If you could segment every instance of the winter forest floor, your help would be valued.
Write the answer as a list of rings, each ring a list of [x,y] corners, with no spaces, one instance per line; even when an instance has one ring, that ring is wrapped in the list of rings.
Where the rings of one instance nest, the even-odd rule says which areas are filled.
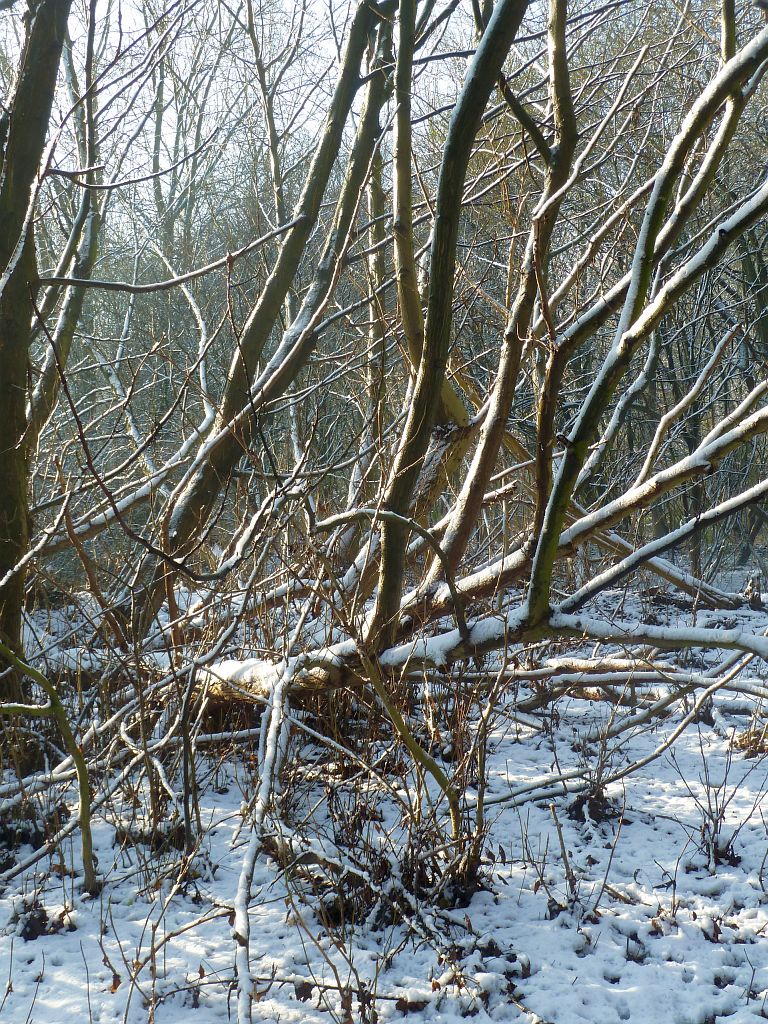
[[[671,703],[668,715],[644,719],[644,701],[618,703],[590,684],[589,690],[575,685],[541,711],[514,715],[506,710],[526,689],[504,692],[490,721],[485,808],[487,831],[477,892],[445,894],[429,875],[428,832],[406,842],[401,805],[435,798],[425,783],[419,786],[400,751],[385,734],[371,743],[377,774],[368,775],[296,729],[290,737],[278,813],[270,815],[257,860],[250,905],[253,1020],[289,1022],[480,1021],[707,1024],[768,1019],[768,736],[761,735],[766,710],[756,698],[721,690],[695,708],[693,696]],[[94,899],[83,894],[77,834],[0,889],[0,1019],[18,1024],[110,1021],[209,1024],[235,1019],[233,901],[250,830],[243,824],[258,788],[258,729],[232,743],[202,749],[198,756],[200,831],[195,852],[186,857],[169,800],[165,835],[145,828],[145,784],[129,774],[95,814],[94,837],[103,890]],[[768,627],[768,612],[697,612],[696,625],[735,623],[756,634]],[[722,655],[701,649],[668,658],[702,674]],[[20,834],[26,845],[2,851],[2,870],[33,853],[42,836]],[[650,610],[657,621],[691,623],[691,611],[664,604]],[[768,666],[754,658],[742,675],[764,680]],[[569,785],[569,775],[592,780],[590,799]],[[649,617],[649,606],[635,599],[622,618]],[[590,655],[572,644],[549,651],[551,657]],[[629,764],[636,767],[621,779],[602,785]],[[452,767],[449,745],[441,747],[445,769]],[[470,810],[478,791],[469,787],[465,796]],[[611,740],[595,738],[621,723]]]

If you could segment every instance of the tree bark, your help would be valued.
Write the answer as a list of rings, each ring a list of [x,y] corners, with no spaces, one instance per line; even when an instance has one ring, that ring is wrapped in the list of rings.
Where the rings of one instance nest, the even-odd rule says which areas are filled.
[[[71,0],[43,0],[30,6],[25,44],[21,59],[15,92],[10,103],[10,121],[0,183],[0,407],[0,599],[0,635],[12,650],[21,653],[24,573],[19,563],[27,551],[29,538],[28,493],[28,466],[23,438],[25,433],[29,351],[34,309],[33,299],[36,277],[36,265],[32,215],[42,163]],[[21,678],[16,674],[3,677],[0,696],[12,700],[22,698]]]

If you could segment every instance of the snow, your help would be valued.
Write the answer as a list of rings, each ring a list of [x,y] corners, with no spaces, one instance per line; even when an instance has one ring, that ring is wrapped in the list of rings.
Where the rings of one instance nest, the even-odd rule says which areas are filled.
[[[483,887],[466,899],[433,899],[407,889],[417,863],[429,864],[427,845],[414,863],[402,858],[407,829],[402,802],[433,801],[391,737],[370,740],[377,774],[369,775],[333,744],[327,752],[316,729],[301,732],[301,713],[282,708],[292,669],[256,659],[224,659],[197,672],[264,686],[271,702],[263,720],[263,753],[274,767],[285,757],[279,790],[271,789],[272,772],[258,772],[259,729],[242,730],[234,744],[198,742],[201,830],[194,852],[186,856],[172,837],[179,820],[169,802],[164,846],[148,832],[136,763],[124,762],[109,773],[111,794],[94,814],[94,841],[104,888],[95,899],[84,894],[76,831],[39,859],[28,842],[12,855],[29,865],[0,887],[0,1020],[61,1024],[76,1021],[172,1024],[186,1017],[203,1024],[235,1019],[237,975],[249,951],[254,1021],[457,1022],[461,1020],[609,1024],[619,1021],[673,1024],[746,1024],[768,1016],[768,760],[736,741],[764,725],[765,663],[738,654],[732,691],[717,691],[716,672],[731,663],[712,649],[713,640],[765,653],[766,613],[745,610],[728,614],[734,625],[723,629],[716,613],[700,613],[695,626],[683,610],[666,608],[664,625],[643,624],[640,601],[628,598],[626,626],[642,641],[685,639],[707,647],[664,653],[670,676],[638,679],[637,707],[583,696],[593,681],[583,670],[595,650],[577,637],[543,648],[535,671],[569,679],[565,694],[552,706],[518,715],[514,705],[527,695],[523,664],[501,686],[489,723]],[[417,655],[440,669],[430,693],[435,695],[456,637],[451,633],[427,639]],[[605,624],[604,676],[631,665],[616,625]],[[587,618],[591,635],[600,634],[600,607],[583,616],[561,616],[561,626],[573,634]],[[663,716],[643,715],[643,700],[681,688]],[[515,611],[472,624],[473,639],[508,627]],[[352,895],[367,887],[380,895],[355,916]],[[683,693],[685,684],[712,688],[712,706]],[[408,665],[413,644],[390,652],[393,665]],[[328,661],[351,654],[349,641],[327,651]],[[468,814],[477,806],[477,789],[468,785]],[[333,914],[339,894],[346,894],[346,913]],[[484,666],[491,682],[499,665]]]
[[[267,696],[279,677],[279,667],[262,659],[237,660],[233,659],[223,659],[201,669],[198,674],[198,681],[201,686],[208,684],[233,684],[256,695]]]

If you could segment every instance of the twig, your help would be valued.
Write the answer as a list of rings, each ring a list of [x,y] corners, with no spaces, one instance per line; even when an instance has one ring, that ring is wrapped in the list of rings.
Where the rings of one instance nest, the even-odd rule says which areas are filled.
[[[573,900],[576,894],[576,878],[572,870],[568,856],[565,844],[561,826],[558,819],[554,802],[551,802],[549,807],[556,829],[563,861],[570,899]]]

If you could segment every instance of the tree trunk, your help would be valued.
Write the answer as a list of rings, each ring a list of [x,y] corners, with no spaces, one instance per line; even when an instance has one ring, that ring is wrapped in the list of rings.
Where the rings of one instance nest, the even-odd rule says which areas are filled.
[[[0,185],[0,479],[0,636],[20,654],[25,572],[16,568],[27,551],[29,536],[28,507],[28,477],[25,441],[29,349],[34,308],[33,293],[37,274],[31,215],[35,200],[71,0],[43,0],[29,7],[26,38],[15,91],[11,101],[7,147],[2,155]],[[1,699],[19,700],[23,696],[20,677],[6,674],[0,687]]]

